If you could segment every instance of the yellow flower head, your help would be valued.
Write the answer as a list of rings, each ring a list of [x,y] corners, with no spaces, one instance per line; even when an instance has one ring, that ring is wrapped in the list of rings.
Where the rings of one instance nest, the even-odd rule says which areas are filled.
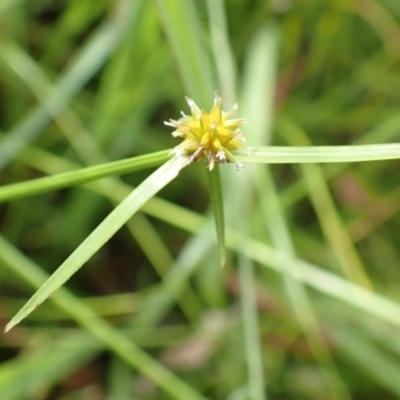
[[[176,146],[171,153],[179,157],[184,156],[190,157],[192,161],[196,161],[204,155],[208,161],[208,166],[209,170],[213,170],[215,163],[236,162],[235,158],[230,151],[243,148],[245,147],[245,139],[238,128],[246,123],[246,119],[228,119],[237,109],[236,103],[231,110],[227,112],[221,111],[221,105],[222,101],[216,90],[215,94],[213,107],[209,114],[199,108],[192,99],[185,97],[191,109],[191,115],[187,116],[182,112],[183,117],[178,120],[171,120],[165,124],[176,129],[171,135],[184,138],[183,142]]]

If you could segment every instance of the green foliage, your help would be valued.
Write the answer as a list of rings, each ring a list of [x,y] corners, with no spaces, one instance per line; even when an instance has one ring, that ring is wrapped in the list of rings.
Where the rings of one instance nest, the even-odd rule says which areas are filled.
[[[400,22],[396,0],[352,2],[213,0],[140,0],[51,2],[46,1],[1,3],[0,59],[2,104],[0,150],[0,256],[3,314],[9,331],[3,338],[0,371],[0,399],[94,398],[183,399],[387,399],[399,397],[400,299],[397,293],[400,257],[397,213],[400,205],[397,170],[400,156],[398,111]],[[232,163],[219,164],[209,172],[204,161],[169,155],[169,149],[178,144],[162,121],[178,118],[186,94],[208,112],[215,89],[220,92],[225,112],[238,100],[240,115],[250,122],[243,130],[248,148],[234,151],[235,160],[246,164],[239,172]],[[74,375],[83,377],[77,385]]]

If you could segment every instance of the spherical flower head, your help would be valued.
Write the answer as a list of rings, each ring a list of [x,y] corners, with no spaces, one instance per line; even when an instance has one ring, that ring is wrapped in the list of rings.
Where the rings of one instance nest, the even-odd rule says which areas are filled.
[[[222,101],[217,91],[215,93],[213,106],[210,112],[208,113],[198,107],[192,99],[185,97],[191,109],[191,115],[185,115],[182,111],[182,118],[165,122],[166,125],[174,127],[175,131],[171,134],[176,137],[185,138],[171,153],[179,157],[190,157],[193,162],[205,156],[208,162],[209,171],[213,169],[216,163],[237,162],[231,152],[233,150],[245,148],[245,139],[238,128],[248,122],[244,119],[228,119],[237,109],[236,103],[231,110],[227,112],[222,111],[221,107]]]

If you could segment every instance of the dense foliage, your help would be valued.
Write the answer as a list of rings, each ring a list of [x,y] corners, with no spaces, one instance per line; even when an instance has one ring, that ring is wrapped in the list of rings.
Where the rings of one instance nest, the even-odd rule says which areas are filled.
[[[247,165],[237,173],[235,164],[220,164],[226,220],[227,263],[223,270],[211,212],[207,163],[202,160],[189,166],[154,197],[52,297],[7,334],[1,335],[0,400],[89,399],[286,399],[391,399],[400,398],[400,278],[399,192],[398,160],[378,160],[371,154],[361,163]],[[1,317],[4,327],[34,292],[127,195],[167,158],[167,152],[140,159],[130,173],[112,172],[108,162],[163,151],[179,144],[163,121],[180,119],[180,110],[187,112],[185,94],[210,111],[215,89],[222,95],[224,112],[239,102],[239,116],[249,120],[243,131],[248,143],[260,146],[327,146],[396,143],[400,130],[400,4],[398,0],[206,0],[70,0],[0,1],[0,217]],[[58,174],[104,163],[103,179],[71,174],[75,181],[65,186]],[[12,198],[5,192],[13,184],[47,176],[55,177]],[[58,189],[46,190],[46,184],[59,183]]]

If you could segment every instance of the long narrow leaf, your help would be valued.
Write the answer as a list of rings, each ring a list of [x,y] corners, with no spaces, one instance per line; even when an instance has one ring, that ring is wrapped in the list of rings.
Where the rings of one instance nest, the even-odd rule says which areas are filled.
[[[116,329],[106,321],[99,317],[91,308],[86,305],[65,288],[61,288],[51,299],[54,304],[65,313],[69,315],[81,326],[102,342],[117,355],[128,364],[150,378],[174,398],[181,400],[206,400],[203,396],[193,388],[145,352],[125,335],[124,333]],[[2,265],[17,275],[24,281],[34,287],[39,287],[41,283],[45,281],[48,276],[43,270],[20,252],[4,239],[0,235],[0,261]]]
[[[342,146],[301,146],[297,147],[281,146],[261,146],[253,147],[249,146],[248,150],[238,150],[234,152],[237,160],[241,162],[250,163],[322,163],[345,162],[355,162],[379,160],[396,159],[400,158],[400,144],[395,143],[391,144],[362,145]]]
[[[22,197],[29,196],[49,191],[85,183],[94,180],[113,175],[120,175],[159,165],[167,160],[169,151],[165,150],[159,152],[117,161],[80,169],[76,171],[66,172],[58,175],[46,177],[5,186],[0,188],[0,203]]]
[[[219,250],[221,268],[225,266],[226,261],[225,242],[225,222],[224,215],[223,198],[220,175],[219,165],[217,164],[213,170],[209,171],[207,174],[209,178],[209,182],[210,196],[215,223]]]
[[[200,106],[205,107],[209,102],[215,89],[211,66],[207,52],[204,46],[205,40],[205,36],[202,31],[201,24],[195,4],[194,0],[157,0],[156,2],[160,17],[167,36],[181,73],[186,89],[191,97],[195,98]]]
[[[246,134],[248,141],[257,145],[269,144],[271,140],[273,117],[273,105],[278,49],[278,29],[272,25],[265,25],[255,36],[247,53],[242,105],[245,114],[251,123],[251,129],[247,129]],[[297,281],[287,272],[282,276],[286,294],[309,347],[312,355],[319,367],[320,374],[326,388],[332,399],[349,399],[350,395],[346,392],[346,388],[340,378],[331,356],[323,341],[323,335],[318,318],[314,312],[311,300],[302,282]],[[254,183],[257,197],[261,207],[261,215],[264,220],[271,239],[271,243],[275,249],[291,258],[296,259],[295,247],[282,209],[279,195],[270,168],[260,165],[252,165],[249,169]],[[287,269],[297,267],[294,265],[286,265]]]
[[[181,169],[188,165],[191,161],[187,158],[174,158],[166,163],[157,170],[141,184],[122,202],[108,215],[105,219],[81,244],[31,298],[25,305],[9,323],[6,327],[6,331],[8,331],[22,320],[61,286],[94,254],[102,247],[143,204],[177,176]]]
[[[257,312],[255,279],[253,261],[246,255],[240,252],[239,261],[239,272],[241,292],[241,302],[243,318],[243,325],[245,333],[244,337],[246,351],[248,374],[248,387],[251,400],[264,400],[268,398],[265,390],[264,373],[262,354],[262,347],[260,339],[260,333],[259,322]]]

